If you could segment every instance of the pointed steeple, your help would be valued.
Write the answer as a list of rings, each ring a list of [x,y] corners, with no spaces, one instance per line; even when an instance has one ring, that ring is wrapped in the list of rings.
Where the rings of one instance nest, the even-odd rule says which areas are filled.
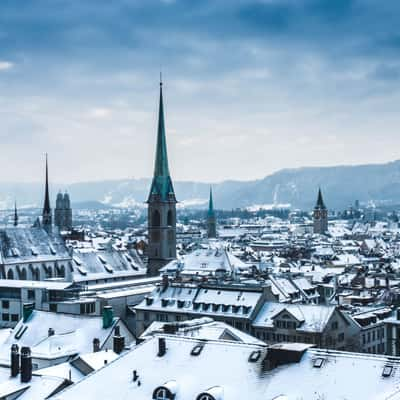
[[[52,216],[50,204],[49,188],[48,177],[48,157],[46,152],[46,161],[45,182],[45,194],[43,210],[42,215],[42,220],[43,228],[49,233],[51,232],[52,220]]]
[[[174,191],[169,171],[165,129],[164,114],[163,97],[162,86],[162,82],[160,79],[160,91],[159,108],[158,125],[157,140],[155,161],[153,179],[149,197],[152,195],[159,195],[162,201],[168,201],[170,196],[175,199]]]
[[[214,217],[214,210],[213,201],[212,188],[210,187],[209,201],[208,216],[210,217]]]
[[[16,228],[18,225],[18,219],[17,204],[15,200],[14,218],[14,223],[13,223]]]
[[[45,177],[45,197],[44,201],[43,214],[47,213],[51,213],[50,201],[49,196],[48,174],[48,156],[46,152],[46,158]]]
[[[322,209],[326,209],[326,207],[324,203],[322,195],[321,188],[319,188],[317,202],[315,208]]]

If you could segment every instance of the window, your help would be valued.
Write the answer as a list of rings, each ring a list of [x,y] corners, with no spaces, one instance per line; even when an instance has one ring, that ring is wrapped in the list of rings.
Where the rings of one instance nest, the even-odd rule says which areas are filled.
[[[95,312],[95,303],[93,302],[89,303],[84,303],[80,304],[80,314],[90,314]]]
[[[195,400],[214,400],[214,399],[211,395],[207,394],[202,394]]]
[[[57,304],[52,303],[52,304],[49,305],[49,310],[52,312],[57,312]]]
[[[331,327],[332,330],[334,330],[338,329],[338,323],[339,322],[336,321],[332,322]]]
[[[169,210],[167,216],[167,225],[169,226],[173,226],[173,214],[171,210]]]
[[[7,279],[12,280],[14,279],[14,274],[12,270],[10,268],[7,273]]]
[[[390,377],[392,373],[392,368],[393,370],[392,366],[385,366],[382,372],[382,376],[385,377]]]
[[[171,393],[171,391],[166,387],[160,387],[156,389],[155,390],[153,393],[152,399],[157,400],[172,400],[175,398],[175,394]]]
[[[2,308],[4,308],[8,309],[10,305],[8,300],[3,300],[2,303]]]
[[[162,388],[161,388],[159,389],[158,389],[155,395],[154,399],[159,400],[168,400],[170,398],[166,389]]]
[[[316,368],[321,368],[324,362],[324,359],[319,357],[320,358],[316,358],[314,361],[313,367]]]
[[[161,219],[160,212],[158,210],[154,210],[152,214],[152,225],[155,227],[159,227],[161,224]]]
[[[26,280],[27,278],[27,273],[25,268],[22,268],[21,272],[20,270],[20,279],[22,280]]]
[[[344,333],[339,333],[338,336],[338,341],[340,342],[344,341]]]
[[[3,313],[2,316],[2,320],[5,321],[9,321],[9,314],[7,313]]]
[[[11,320],[12,322],[16,322],[19,321],[19,315],[17,314],[11,314]]]
[[[31,290],[28,290],[27,294],[28,300],[35,300],[35,291],[30,289]]]

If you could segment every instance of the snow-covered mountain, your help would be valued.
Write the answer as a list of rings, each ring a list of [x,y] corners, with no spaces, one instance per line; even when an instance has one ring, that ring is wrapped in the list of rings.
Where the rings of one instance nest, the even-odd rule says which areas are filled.
[[[318,186],[322,188],[325,201],[330,208],[341,208],[353,203],[357,199],[363,202],[370,202],[390,204],[400,204],[400,160],[384,164],[353,166],[319,167],[310,167],[294,169],[283,169],[260,180],[246,181],[229,180],[213,185],[215,208],[228,209],[252,206],[258,204],[290,204],[294,207],[309,209],[314,205]],[[51,184],[53,204],[58,190],[68,190],[73,203],[92,202],[97,205],[101,203],[107,206],[130,207],[138,207],[145,206],[151,179],[126,179],[79,183],[69,185]],[[35,183],[0,183],[0,208],[11,208],[15,198],[20,206],[27,205],[41,207],[43,194],[43,184]],[[175,192],[182,206],[206,208],[210,185],[206,183],[174,181]]]

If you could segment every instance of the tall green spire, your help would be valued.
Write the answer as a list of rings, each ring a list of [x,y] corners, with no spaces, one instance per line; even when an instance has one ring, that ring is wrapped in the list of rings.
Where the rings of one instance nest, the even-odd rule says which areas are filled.
[[[165,130],[164,113],[163,102],[162,83],[160,80],[160,90],[159,111],[158,126],[157,141],[155,162],[153,179],[149,197],[152,195],[159,195],[161,199],[163,201],[168,201],[171,194],[175,200],[174,191],[169,171],[166,139]]]
[[[210,217],[214,217],[214,210],[213,201],[212,188],[210,187],[209,201],[208,216]]]

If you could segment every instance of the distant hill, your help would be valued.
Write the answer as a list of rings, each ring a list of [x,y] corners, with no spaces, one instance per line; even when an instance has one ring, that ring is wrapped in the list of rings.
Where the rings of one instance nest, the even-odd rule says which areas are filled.
[[[284,169],[258,180],[248,181],[239,181],[231,180],[212,185],[214,194],[215,208],[229,209],[260,204],[290,204],[295,208],[309,209],[314,206],[318,185],[322,188],[325,201],[328,207],[336,209],[346,207],[357,199],[364,203],[369,202],[388,205],[400,203],[400,161],[373,165],[323,167],[309,167],[293,169]],[[94,208],[102,207],[99,203],[109,206],[126,207],[144,206],[147,198],[150,183],[149,179],[129,179],[79,183],[69,185],[53,184],[52,200],[54,204],[57,188],[67,189],[73,202],[76,206]],[[41,207],[43,192],[43,184],[0,183],[0,208],[11,208],[15,197],[20,206]],[[176,194],[181,206],[206,207],[210,185],[205,183],[181,181],[174,183]]]

